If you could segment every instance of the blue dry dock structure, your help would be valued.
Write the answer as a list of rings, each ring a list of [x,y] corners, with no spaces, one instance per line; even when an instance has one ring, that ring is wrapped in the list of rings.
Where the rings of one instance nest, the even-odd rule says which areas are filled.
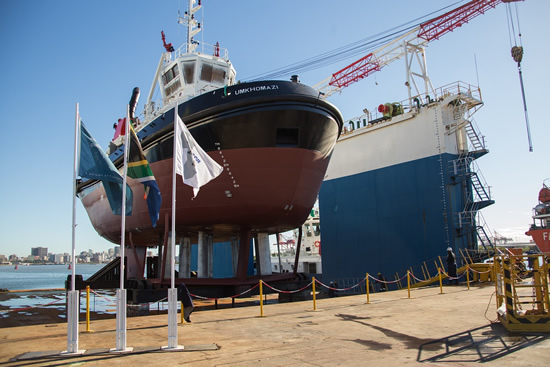
[[[361,278],[367,270],[372,274],[383,273],[389,280],[397,272],[403,274],[411,267],[445,254],[448,247],[458,250],[476,250],[485,246],[491,247],[487,229],[478,210],[495,203],[475,161],[488,153],[483,139],[474,124],[473,115],[482,105],[479,88],[460,82],[437,89],[435,93],[415,96],[412,104],[402,103],[380,104],[379,113],[367,114],[350,120],[336,147],[320,193],[320,206],[323,253],[323,274],[330,279]]]
[[[477,160],[489,152],[474,119],[474,114],[484,105],[479,87],[463,82],[455,82],[435,89],[426,70],[426,45],[500,4],[514,2],[501,0],[474,0],[410,29],[405,29],[394,39],[332,75],[315,86],[327,97],[358,81],[371,75],[396,60],[404,60],[406,68],[405,83],[408,97],[400,102],[381,100],[372,108],[364,109],[362,115],[348,120],[337,144],[319,195],[320,220],[323,254],[323,278],[336,281],[340,284],[353,284],[367,273],[380,274],[388,279],[397,278],[411,270],[428,278],[443,267],[440,257],[445,255],[448,246],[455,252],[461,265],[473,256],[479,261],[493,252],[490,232],[480,211],[495,202],[477,164]]]

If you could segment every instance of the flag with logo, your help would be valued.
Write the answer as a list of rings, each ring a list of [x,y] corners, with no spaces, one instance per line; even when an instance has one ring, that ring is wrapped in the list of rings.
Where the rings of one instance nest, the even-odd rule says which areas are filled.
[[[122,191],[123,179],[121,175],[96,141],[87,130],[84,124],[80,120],[81,138],[79,160],[79,169],[78,173],[80,177],[99,180],[102,182],[113,214],[118,215],[122,215]],[[132,191],[128,185],[126,187],[126,215],[131,215],[133,198]]]
[[[144,198],[146,200],[150,217],[153,227],[156,227],[162,202],[161,194],[154,175],[144,154],[140,143],[132,125],[130,125],[128,169],[128,176],[141,182],[144,186],[145,191]],[[126,118],[124,118],[121,123],[125,124]]]
[[[176,162],[176,173],[182,176],[184,184],[193,187],[194,198],[198,194],[200,187],[206,184],[221,174],[223,168],[208,155],[197,143],[179,116],[177,116],[175,126],[175,143],[176,149],[174,155]]]

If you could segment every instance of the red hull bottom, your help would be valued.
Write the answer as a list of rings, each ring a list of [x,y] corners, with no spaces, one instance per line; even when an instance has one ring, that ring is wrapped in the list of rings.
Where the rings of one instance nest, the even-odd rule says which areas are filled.
[[[192,200],[192,188],[183,184],[181,177],[177,177],[176,228],[177,236],[186,235],[194,239],[199,230],[213,234],[215,241],[225,241],[231,236],[238,235],[243,231],[270,233],[282,232],[302,226],[314,204],[329,162],[329,157],[324,157],[315,151],[293,148],[248,148],[208,153],[225,169],[221,175],[200,189],[196,198]],[[126,233],[130,235],[128,239],[134,246],[155,246],[162,242],[166,231],[170,230],[172,193],[172,158],[150,164],[162,195],[162,204],[159,221],[156,227],[152,227],[146,203],[143,199],[143,185],[129,178],[129,184],[134,194],[132,215],[126,217]],[[120,244],[120,231],[121,217],[112,214],[102,184],[97,184],[95,189],[80,198],[96,231],[103,237],[116,244]]]

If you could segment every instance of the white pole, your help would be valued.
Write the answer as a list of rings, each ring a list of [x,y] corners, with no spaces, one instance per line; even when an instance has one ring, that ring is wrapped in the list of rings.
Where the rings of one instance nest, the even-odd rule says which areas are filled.
[[[75,290],[75,279],[76,251],[75,247],[76,212],[76,182],[79,158],[78,156],[80,136],[80,128],[79,105],[80,104],[76,103],[74,146],[73,187],[72,194],[72,233],[71,286],[71,290],[67,292],[68,299],[67,302],[67,319],[68,323],[67,328],[67,351],[61,353],[64,354],[81,354],[84,352],[78,350],[78,327],[79,305],[79,296],[78,291]]]
[[[129,150],[129,127],[130,123],[129,112],[129,104],[127,107],[127,114],[125,128],[124,153],[123,178],[122,204],[121,223],[121,237],[120,250],[121,260],[120,283],[120,289],[124,289],[124,275],[125,243],[125,232],[126,210],[126,196],[127,174],[127,162]]]
[[[173,152],[173,167],[172,188],[172,215],[171,226],[172,230],[171,235],[171,288],[174,289],[175,287],[175,242],[176,230],[175,228],[176,216],[176,158],[175,153],[176,155],[177,129],[178,103],[176,102],[174,113],[174,129]]]
[[[126,197],[127,175],[127,163],[129,151],[129,125],[131,122],[129,116],[129,106],[128,104],[125,128],[124,151],[123,180],[122,196],[121,231],[120,256],[120,286],[116,293],[117,299],[116,332],[116,348],[111,350],[113,352],[127,352],[132,350],[134,348],[127,348],[126,341],[126,309],[127,305],[126,298],[126,289],[124,289],[125,251],[125,232],[126,210]]]
[[[178,103],[176,102],[174,113],[174,132],[173,147],[172,192],[172,209],[171,232],[171,249],[170,253],[171,273],[171,287],[168,291],[168,345],[162,349],[169,350],[179,350],[183,349],[183,346],[178,345],[177,314],[177,290],[175,287],[175,242],[176,230],[175,226],[176,212],[176,151],[178,132],[177,125],[178,127]]]
[[[80,126],[79,105],[80,104],[76,103],[75,135],[74,154],[73,186],[72,205],[73,203],[72,220],[72,264],[71,291],[75,291],[75,277],[76,269],[75,271],[76,259],[75,261],[76,253],[75,243],[76,215],[76,193],[77,187],[76,183],[79,160],[78,158],[80,135]]]

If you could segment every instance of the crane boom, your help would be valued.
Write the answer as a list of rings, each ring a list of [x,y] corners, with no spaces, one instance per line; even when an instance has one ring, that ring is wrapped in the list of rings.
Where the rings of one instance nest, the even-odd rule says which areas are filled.
[[[407,55],[407,46],[413,46],[416,50],[421,49],[429,42],[439,38],[446,33],[450,32],[489,10],[501,3],[507,3],[522,0],[473,0],[442,15],[427,21],[415,28],[340,70],[314,86],[325,98],[358,81],[378,71],[384,66]]]

